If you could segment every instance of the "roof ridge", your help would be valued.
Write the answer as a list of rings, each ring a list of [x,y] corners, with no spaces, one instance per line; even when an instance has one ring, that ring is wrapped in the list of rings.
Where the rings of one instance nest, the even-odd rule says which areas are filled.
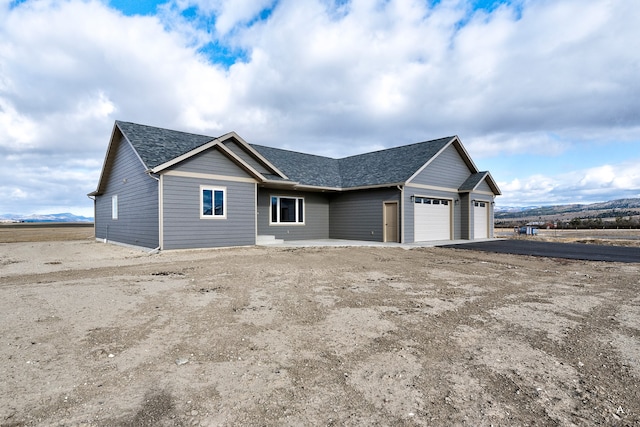
[[[374,151],[367,152],[348,156],[338,159],[339,160],[349,159],[355,157],[380,153],[398,149],[404,149],[423,144],[428,143],[432,143],[437,141],[448,140],[455,138],[455,134],[454,136],[450,136],[428,140],[423,141],[409,144],[395,146],[393,147],[385,148]]]
[[[403,149],[422,144],[445,140],[450,140],[456,137],[455,135],[450,136],[432,139],[414,143],[396,146],[395,147],[383,148],[378,150],[365,152],[348,156],[338,158],[303,152],[294,150],[275,147],[258,144],[249,143],[249,145],[257,147],[263,147],[269,149],[274,149],[307,156],[320,157],[326,159],[334,160],[339,161],[359,156],[369,155],[397,149]]]
[[[249,143],[250,146],[254,147],[258,147],[277,150],[284,151],[291,153],[299,154],[300,155],[317,157],[330,160],[340,160],[340,159],[332,157],[324,156],[318,154],[306,153],[304,152],[287,149],[269,146],[259,144]]]

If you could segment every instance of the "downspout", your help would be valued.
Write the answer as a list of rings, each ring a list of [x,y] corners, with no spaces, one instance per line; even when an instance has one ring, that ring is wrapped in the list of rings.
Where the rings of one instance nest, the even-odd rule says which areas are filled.
[[[96,236],[96,220],[95,222],[96,215],[96,211],[95,196],[92,196],[88,195],[86,196],[92,200],[93,200],[94,210],[94,239]]]
[[[151,170],[147,170],[146,173],[149,177],[157,181],[158,183],[158,222],[159,220],[158,227],[158,240],[159,246],[151,251],[151,253],[158,253],[162,249],[163,243],[163,226],[162,203],[162,190],[163,192],[162,185],[161,176],[159,177],[155,176]]]
[[[400,192],[400,216],[399,214],[401,224],[400,229],[400,243],[405,243],[404,234],[404,227],[405,223],[404,218],[404,187],[400,185],[397,185],[397,188]]]

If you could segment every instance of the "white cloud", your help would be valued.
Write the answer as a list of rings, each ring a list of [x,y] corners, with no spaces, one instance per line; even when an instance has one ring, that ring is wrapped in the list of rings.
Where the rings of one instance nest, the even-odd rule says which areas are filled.
[[[596,167],[568,172],[550,176],[537,174],[524,178],[516,178],[509,182],[499,182],[498,184],[504,194],[496,200],[500,206],[522,206],[525,199],[527,205],[539,205],[580,203],[590,203],[629,197],[640,197],[640,158],[625,162],[616,164],[607,164]]]
[[[628,46],[639,34],[640,9],[628,1],[541,0],[501,6],[492,12],[473,11],[465,0],[442,0],[435,5],[421,0],[407,0],[334,2],[329,0],[174,0],[158,10],[160,15],[127,17],[96,0],[31,0],[16,4],[0,0],[0,160],[17,153],[31,153],[31,164],[42,164],[53,155],[94,160],[101,165],[114,119],[118,119],[216,135],[235,129],[248,141],[338,157],[458,133],[475,159],[494,158],[504,154],[527,153],[536,156],[561,156],[576,145],[640,140],[640,54]],[[505,182],[506,188],[519,185],[538,198],[567,188],[560,173]],[[210,42],[229,49],[246,51],[246,60],[229,66],[214,64],[197,50]],[[95,179],[81,175],[67,182],[81,198],[96,185]],[[601,190],[631,188],[636,181],[632,175],[614,170],[616,178]],[[26,185],[5,174],[0,185],[28,192]],[[584,188],[604,180],[594,171],[584,177]],[[179,12],[193,6],[202,16],[190,20]],[[1,162],[1,167],[28,168],[27,164]],[[79,166],[63,162],[58,172]],[[260,18],[266,9],[272,9],[267,19]]]

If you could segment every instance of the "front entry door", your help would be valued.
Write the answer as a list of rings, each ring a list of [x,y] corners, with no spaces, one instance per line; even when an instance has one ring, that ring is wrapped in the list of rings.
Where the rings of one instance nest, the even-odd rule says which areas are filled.
[[[384,242],[398,242],[398,202],[385,202],[384,205],[383,217],[384,225]]]

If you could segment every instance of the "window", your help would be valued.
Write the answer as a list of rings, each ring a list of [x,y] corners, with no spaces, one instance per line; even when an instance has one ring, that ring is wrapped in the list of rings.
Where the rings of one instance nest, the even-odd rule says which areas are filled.
[[[271,224],[292,223],[304,224],[304,198],[291,197],[271,196],[271,217],[270,222]]]
[[[486,206],[485,202],[474,202],[474,206],[477,207],[482,207],[482,208],[486,207]]]
[[[413,201],[417,204],[422,204],[443,205],[447,205],[449,204],[449,200],[443,199],[435,199],[431,198],[419,197],[415,196]]]
[[[117,195],[113,195],[112,198],[112,219],[116,220],[117,218],[118,220],[118,197]]]
[[[226,218],[226,188],[220,187],[209,187],[201,186],[201,201],[200,218]]]

